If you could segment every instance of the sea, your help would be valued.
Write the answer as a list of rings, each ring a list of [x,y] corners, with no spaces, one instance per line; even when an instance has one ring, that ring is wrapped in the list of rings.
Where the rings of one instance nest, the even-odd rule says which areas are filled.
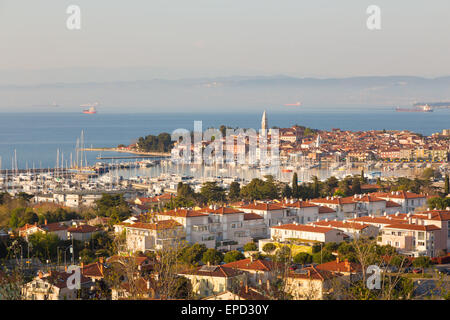
[[[135,141],[138,137],[165,132],[171,133],[173,130],[181,128],[193,131],[194,121],[202,121],[204,130],[211,127],[218,128],[221,124],[235,128],[260,128],[263,110],[251,112],[220,112],[192,113],[187,110],[182,113],[109,113],[100,111],[96,114],[68,113],[64,112],[42,113],[0,113],[0,147],[1,169],[11,169],[14,165],[16,153],[18,169],[35,168],[55,168],[58,151],[64,158],[64,162],[76,157],[76,141],[84,131],[85,147],[114,147],[121,143],[127,145]],[[436,110],[430,113],[412,112],[395,112],[393,108],[379,107],[368,107],[311,108],[293,107],[292,109],[280,111],[272,110],[267,111],[269,126],[288,127],[297,124],[312,128],[327,130],[334,128],[358,131],[362,130],[383,129],[408,130],[427,135],[450,128],[450,109]],[[99,156],[115,156],[109,152],[101,154],[93,151],[85,153],[89,164],[94,164]]]

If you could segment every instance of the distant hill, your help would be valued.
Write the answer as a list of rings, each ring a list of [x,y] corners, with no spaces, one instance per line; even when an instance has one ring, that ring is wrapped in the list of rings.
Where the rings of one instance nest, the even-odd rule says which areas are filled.
[[[302,101],[302,107],[337,106],[409,106],[420,101],[450,101],[450,77],[429,78],[406,76],[377,76],[321,79],[317,78],[300,78],[279,75],[275,76],[244,76],[169,80],[159,79],[132,81],[53,83],[21,85],[0,84],[0,111],[10,107],[19,107],[32,109],[31,106],[41,105],[48,101],[56,101],[64,107],[59,108],[66,111],[76,111],[81,102],[93,100],[102,102],[103,111],[120,111],[121,107],[127,109],[123,111],[187,111],[213,111],[223,107],[228,111],[259,110],[263,108],[283,110],[285,104],[294,101]]]

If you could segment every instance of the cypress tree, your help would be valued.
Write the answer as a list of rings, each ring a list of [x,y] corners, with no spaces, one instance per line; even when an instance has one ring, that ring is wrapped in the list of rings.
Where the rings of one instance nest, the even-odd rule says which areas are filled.
[[[292,196],[297,198],[299,195],[298,178],[298,176],[296,172],[293,174],[292,187]]]
[[[446,195],[450,194],[449,176],[447,173],[445,176],[445,183],[444,192]]]

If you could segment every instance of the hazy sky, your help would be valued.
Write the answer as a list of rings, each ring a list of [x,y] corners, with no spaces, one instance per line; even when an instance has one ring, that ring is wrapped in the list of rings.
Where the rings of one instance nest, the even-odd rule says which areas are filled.
[[[89,74],[96,80],[121,80],[236,75],[266,75],[283,74],[295,76],[342,77],[361,75],[414,75],[430,77],[450,75],[450,0],[342,0],[278,0],[133,0],[129,1],[93,0],[0,0],[0,83],[22,83],[40,74],[42,82],[57,80],[67,82],[89,79]],[[381,31],[369,31],[366,27],[366,9],[371,3],[381,7],[382,27]],[[66,27],[66,8],[72,4],[80,5],[82,22],[81,31],[69,31]],[[107,70],[94,78],[97,70]]]

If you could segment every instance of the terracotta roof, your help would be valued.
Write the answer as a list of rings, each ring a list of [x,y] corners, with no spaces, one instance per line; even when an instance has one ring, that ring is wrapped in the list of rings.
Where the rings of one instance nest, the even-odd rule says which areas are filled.
[[[221,266],[200,266],[202,267],[198,267],[193,270],[188,270],[180,273],[180,274],[193,275],[203,276],[214,277],[225,277],[225,278],[237,276],[243,274],[243,272],[239,270],[232,268]]]
[[[101,231],[102,230],[94,226],[86,225],[81,225],[77,227],[71,227],[67,229],[68,232],[73,233],[89,233]]]
[[[306,201],[302,201],[298,200],[290,204],[290,202],[289,201],[285,201],[281,203],[283,206],[290,207],[300,208],[313,207],[318,207],[318,205]]]
[[[52,271],[50,272],[52,273],[47,274],[42,277],[42,281],[43,280],[47,282],[50,283],[59,288],[66,288],[68,283],[68,279],[72,274],[64,272]],[[80,283],[83,284],[91,282],[91,280],[85,276],[81,275],[80,278]]]
[[[327,233],[334,230],[333,228],[325,227],[317,227],[313,225],[290,224],[289,224],[285,224],[285,225],[271,227],[271,228],[285,230],[291,230],[307,232],[322,233]]]
[[[322,204],[337,204],[341,205],[346,204],[354,204],[357,202],[355,201],[354,201],[353,197],[347,197],[343,198],[339,197],[332,197],[328,198],[318,198],[310,200],[311,203]]]
[[[154,230],[158,230],[171,229],[177,227],[181,227],[182,225],[177,222],[173,220],[162,220],[155,223],[149,223],[137,222],[126,227],[128,228],[145,229]]]
[[[392,207],[401,207],[401,205],[395,202],[390,200],[386,200],[386,206],[387,208]]]
[[[334,213],[337,212],[333,209],[329,207],[325,206],[319,206],[319,214],[332,213]]]
[[[320,270],[324,270],[333,272],[350,272],[352,273],[359,272],[363,269],[359,263],[350,262],[346,261],[341,261],[337,259],[337,260],[332,261],[315,266],[316,269]]]
[[[104,268],[103,264],[99,262],[96,262],[91,264],[85,265],[81,268],[81,274],[87,277],[99,278],[103,278],[104,276]]]
[[[200,211],[209,213],[214,214],[222,214],[220,215],[227,214],[236,214],[243,213],[243,211],[239,210],[229,207],[222,207],[214,209],[207,207],[205,208],[200,209]]]
[[[421,219],[428,220],[432,220],[443,221],[450,220],[450,210],[430,210],[428,211],[416,212],[413,216],[413,217],[417,217]],[[428,218],[428,214],[430,214],[432,218]]]
[[[357,222],[337,221],[327,221],[324,220],[311,223],[320,226],[326,226],[334,228],[341,228],[354,229],[361,230],[366,228],[370,226],[371,225],[358,223]]]
[[[403,224],[394,224],[385,226],[385,230],[386,228],[395,229],[410,230],[421,231],[431,231],[440,230],[442,229],[434,225],[421,225],[409,224],[405,223]]]
[[[162,212],[158,213],[158,215],[172,216],[177,217],[181,217],[185,218],[192,217],[207,216],[207,215],[199,211],[188,209],[175,209],[170,211]]]
[[[264,219],[263,217],[257,214],[253,213],[245,213],[244,216],[244,220],[253,220]]]
[[[382,198],[387,198],[404,199],[408,199],[423,198],[427,197],[425,195],[409,192],[402,190],[402,191],[384,192],[376,192],[371,194],[371,195]]]
[[[253,260],[250,258],[246,258],[248,259],[244,259],[228,263],[223,265],[225,267],[246,270],[265,271],[269,271],[273,270],[274,266],[275,266],[273,262],[271,261],[259,259],[251,261]]]
[[[255,210],[266,211],[283,210],[283,206],[279,205],[280,204],[266,203],[253,203],[239,207],[242,209],[251,209]]]
[[[307,279],[318,280],[322,281],[334,278],[341,274],[330,272],[332,271],[325,270],[321,270],[317,269],[314,267],[307,267],[300,270],[303,273],[300,273],[293,271],[289,273],[288,277],[292,278],[301,279]]]
[[[404,223],[403,218],[393,215],[389,215],[387,216],[379,217],[375,217],[367,216],[350,219],[347,220],[349,221],[359,221],[368,223],[385,224],[400,223]]]
[[[66,230],[68,229],[68,226],[62,223],[58,222],[54,223],[53,223],[41,225],[41,228],[47,231],[48,232],[52,232]]]

